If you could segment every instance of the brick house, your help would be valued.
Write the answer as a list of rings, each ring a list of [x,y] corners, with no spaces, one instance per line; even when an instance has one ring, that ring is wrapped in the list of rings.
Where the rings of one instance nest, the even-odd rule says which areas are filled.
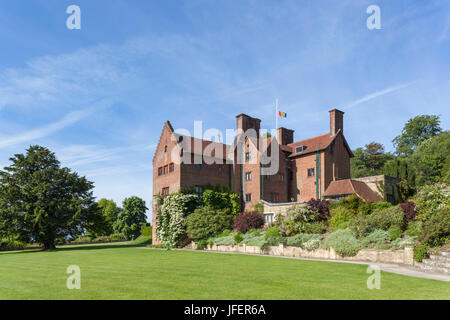
[[[283,128],[277,128],[277,137],[264,138],[260,136],[260,120],[241,113],[236,117],[238,134],[233,145],[229,145],[193,138],[175,133],[169,121],[165,122],[153,159],[153,194],[165,196],[186,187],[195,187],[198,193],[202,193],[202,186],[209,184],[226,186],[238,193],[241,199],[243,209],[249,209],[262,200],[273,203],[298,202],[324,198],[331,183],[350,178],[350,159],[353,155],[343,133],[343,112],[333,108],[330,112],[330,131],[320,136],[294,142],[294,130]],[[262,174],[264,166],[262,159],[269,155],[273,161],[278,160],[279,165],[276,171],[269,175]],[[157,206],[153,200],[153,226],[156,226]],[[157,243],[155,231],[152,240]],[[253,131],[252,135],[241,134]]]

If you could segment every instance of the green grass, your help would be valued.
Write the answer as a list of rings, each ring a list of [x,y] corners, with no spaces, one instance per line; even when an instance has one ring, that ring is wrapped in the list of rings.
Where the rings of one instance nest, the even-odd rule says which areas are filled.
[[[367,277],[367,266],[329,262],[309,261],[268,257],[200,252],[154,250],[123,243],[121,244],[68,246],[52,252],[33,251],[0,253],[0,299],[450,299],[450,283],[410,277],[381,272],[381,290],[369,290],[366,285]],[[66,288],[66,268],[70,265],[78,265],[81,269],[81,290],[70,290]]]

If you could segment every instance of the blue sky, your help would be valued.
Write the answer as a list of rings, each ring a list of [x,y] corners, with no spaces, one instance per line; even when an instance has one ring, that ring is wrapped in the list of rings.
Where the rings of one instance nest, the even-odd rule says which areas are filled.
[[[193,129],[193,120],[203,120],[203,128],[234,129],[236,114],[245,113],[262,119],[262,127],[275,127],[274,98],[279,97],[281,110],[288,113],[288,118],[280,120],[280,125],[294,129],[296,141],[329,131],[329,110],[336,107],[346,111],[344,129],[347,140],[353,149],[374,141],[383,143],[388,151],[393,151],[391,142],[408,119],[420,114],[439,114],[444,128],[449,129],[450,111],[450,3],[446,1],[328,1],[198,0],[194,1],[122,0],[32,0],[17,0],[0,2],[0,166],[8,165],[11,154],[22,153],[31,144],[43,145],[55,151],[64,166],[69,166],[96,183],[95,196],[115,199],[120,204],[125,197],[136,195],[145,199],[150,209],[152,190],[152,157],[164,120],[170,120],[175,128]],[[82,30],[68,30],[66,8],[73,3],[81,7]],[[368,30],[366,9],[373,3],[381,8],[381,30]]]

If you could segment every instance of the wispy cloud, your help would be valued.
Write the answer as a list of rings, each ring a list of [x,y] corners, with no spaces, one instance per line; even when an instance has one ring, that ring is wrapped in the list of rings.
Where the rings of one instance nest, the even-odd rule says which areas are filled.
[[[343,108],[344,110],[349,109],[366,102],[377,98],[385,95],[408,87],[412,85],[415,81],[411,82],[410,82],[395,86],[390,87],[380,91],[375,92],[365,96],[364,97],[353,101],[349,103],[345,104]]]
[[[4,148],[26,142],[31,142],[40,138],[42,138],[54,133],[74,124],[92,113],[93,109],[83,110],[75,111],[71,112],[58,121],[26,132],[19,134],[15,136],[0,140],[0,148]]]

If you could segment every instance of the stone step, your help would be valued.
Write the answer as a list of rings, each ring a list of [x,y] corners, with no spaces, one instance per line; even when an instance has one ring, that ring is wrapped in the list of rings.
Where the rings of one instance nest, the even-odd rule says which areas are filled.
[[[430,255],[430,258],[429,259],[440,262],[449,263],[450,263],[450,255],[449,257],[445,256],[437,255]]]
[[[436,267],[450,268],[450,263],[438,260],[430,259],[424,259],[422,262],[423,264],[428,265],[433,267],[437,266]]]
[[[450,251],[442,251],[437,254],[443,257],[450,257]]]
[[[434,264],[427,261],[428,259],[424,260],[423,259],[422,263],[415,262],[414,266],[419,269],[423,270],[424,271],[438,273],[450,274],[450,268],[448,267],[442,266],[438,264],[434,263]]]

